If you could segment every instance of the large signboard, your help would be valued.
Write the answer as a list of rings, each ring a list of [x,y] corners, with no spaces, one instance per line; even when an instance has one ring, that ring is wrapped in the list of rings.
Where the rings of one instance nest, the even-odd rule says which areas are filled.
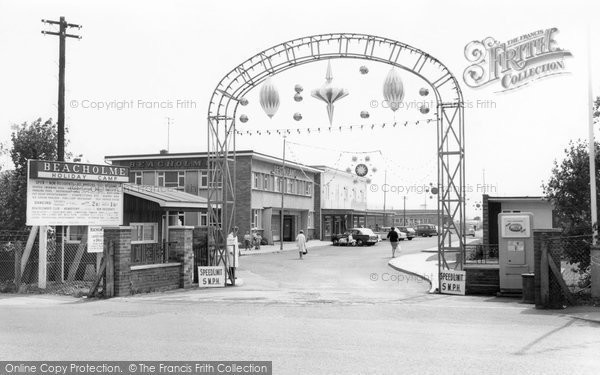
[[[440,293],[445,294],[461,295],[465,295],[465,288],[466,272],[464,271],[444,270],[439,272],[440,286],[441,288]]]
[[[225,272],[224,267],[220,266],[215,266],[203,267],[199,266],[198,269],[198,285],[200,288],[223,287],[225,286]]]
[[[27,225],[74,225],[111,226],[122,225],[123,219],[123,192],[121,182],[128,180],[129,170],[125,167],[114,167],[101,165],[55,162],[35,161],[31,160],[29,164],[29,175],[27,191]]]

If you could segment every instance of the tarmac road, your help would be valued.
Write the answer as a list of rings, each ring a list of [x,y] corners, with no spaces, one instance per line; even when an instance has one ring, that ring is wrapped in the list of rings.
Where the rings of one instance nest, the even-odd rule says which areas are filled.
[[[573,318],[558,311],[540,311],[511,299],[435,295],[425,294],[429,284],[410,279],[386,266],[392,252],[387,242],[372,247],[349,248],[328,246],[311,250],[304,261],[296,260],[297,254],[292,251],[241,258],[239,277],[244,279],[244,286],[222,289],[178,291],[96,301],[84,301],[69,297],[0,295],[0,315],[1,359],[6,360],[234,360],[273,360],[274,374],[528,374],[600,374],[600,324]],[[433,246],[426,240],[403,243],[406,253]]]

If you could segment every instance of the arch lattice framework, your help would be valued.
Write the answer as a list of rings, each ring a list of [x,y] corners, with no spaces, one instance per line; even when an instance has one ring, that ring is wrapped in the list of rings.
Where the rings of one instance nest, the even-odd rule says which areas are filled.
[[[453,252],[464,253],[465,210],[464,104],[461,90],[455,77],[440,61],[425,52],[396,40],[364,34],[340,33],[308,36],[285,42],[260,52],[234,68],[221,79],[213,93],[208,107],[208,166],[209,170],[208,211],[209,236],[216,248],[216,256],[211,263],[215,265],[224,264],[227,271],[226,238],[229,230],[235,223],[236,168],[235,163],[235,139],[236,115],[240,99],[267,78],[297,66],[322,60],[343,58],[360,59],[388,64],[420,77],[435,95],[436,101],[437,128],[438,226],[442,229],[438,239],[438,257],[440,268],[449,269],[446,254]]]

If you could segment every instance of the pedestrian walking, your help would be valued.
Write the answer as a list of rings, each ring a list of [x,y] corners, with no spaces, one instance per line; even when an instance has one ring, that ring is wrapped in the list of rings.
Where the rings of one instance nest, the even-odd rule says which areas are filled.
[[[302,261],[303,255],[307,254],[306,239],[306,238],[302,229],[300,231],[297,237],[296,236],[296,241],[299,253],[299,257]]]
[[[260,250],[261,240],[262,242],[262,237],[259,232],[255,232],[253,236],[253,238],[254,246],[255,250]]]
[[[397,231],[396,233],[395,227],[391,227],[390,231],[388,232],[387,237],[390,241],[390,243],[392,247],[392,258],[396,257],[395,256],[395,253],[398,247],[399,241],[399,235]]]

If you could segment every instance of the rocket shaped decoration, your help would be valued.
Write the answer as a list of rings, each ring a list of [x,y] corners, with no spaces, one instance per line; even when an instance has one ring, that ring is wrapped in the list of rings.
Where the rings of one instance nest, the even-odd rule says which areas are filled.
[[[326,81],[321,88],[313,90],[311,93],[312,96],[326,103],[327,105],[327,111],[329,119],[330,125],[332,125],[334,108],[334,103],[339,100],[343,98],[349,94],[348,90],[341,88],[334,87],[332,83],[333,78],[330,60],[328,64],[326,76]]]
[[[278,109],[280,104],[279,95],[277,89],[272,82],[270,77],[263,84],[260,90],[259,97],[261,106],[267,115],[271,118],[274,116]]]

